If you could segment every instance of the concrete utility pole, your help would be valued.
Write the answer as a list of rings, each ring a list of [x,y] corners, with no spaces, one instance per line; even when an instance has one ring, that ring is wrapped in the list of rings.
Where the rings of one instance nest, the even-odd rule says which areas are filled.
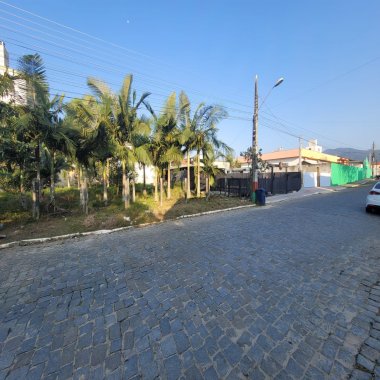
[[[303,187],[303,183],[302,160],[302,139],[303,138],[299,137],[299,168],[301,179],[301,188]]]
[[[257,137],[258,115],[258,77],[256,74],[255,83],[255,87],[254,110],[253,120],[252,143],[252,155],[251,159],[252,165],[252,184],[251,199],[254,203],[256,199],[255,192],[258,188],[258,184],[257,161],[257,152],[258,154],[257,146],[258,148],[257,141]]]
[[[252,184],[251,191],[251,201],[254,202],[256,201],[256,197],[255,192],[258,188],[258,172],[257,168],[258,160],[258,140],[257,136],[258,128],[258,113],[259,109],[258,102],[258,77],[256,74],[255,81],[255,87],[254,110],[253,120],[252,141],[252,150],[251,154],[252,168],[252,176],[251,180]],[[260,106],[261,107],[264,103],[273,89],[278,86],[283,82],[284,78],[279,78],[276,82],[274,86],[273,86],[265,97]]]

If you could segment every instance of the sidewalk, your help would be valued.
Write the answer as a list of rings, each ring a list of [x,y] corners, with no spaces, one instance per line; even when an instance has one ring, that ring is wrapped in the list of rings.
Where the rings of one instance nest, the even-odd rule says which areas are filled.
[[[266,204],[271,204],[284,201],[291,200],[312,195],[319,194],[329,193],[346,189],[346,187],[339,186],[336,186],[332,187],[309,188],[303,188],[296,192],[296,191],[291,193],[285,194],[281,194],[270,196],[266,198]]]
[[[349,188],[357,187],[368,184],[372,181],[367,179],[365,180],[359,181],[355,183],[347,184],[343,186],[334,186],[314,188],[303,188],[296,192],[286,194],[282,194],[270,196],[266,198],[266,204],[270,205],[275,203],[299,198],[313,195],[318,194],[322,194],[340,191]]]

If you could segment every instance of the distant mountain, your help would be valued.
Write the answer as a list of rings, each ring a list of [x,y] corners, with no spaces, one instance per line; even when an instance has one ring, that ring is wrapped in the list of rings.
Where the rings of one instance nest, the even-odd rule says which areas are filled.
[[[366,157],[367,158],[371,157],[372,150],[371,149],[365,150],[360,150],[352,148],[337,148],[335,149],[328,149],[324,151],[324,153],[338,156],[351,159],[352,160],[364,161]],[[380,150],[375,150],[375,158],[377,162],[380,162]]]

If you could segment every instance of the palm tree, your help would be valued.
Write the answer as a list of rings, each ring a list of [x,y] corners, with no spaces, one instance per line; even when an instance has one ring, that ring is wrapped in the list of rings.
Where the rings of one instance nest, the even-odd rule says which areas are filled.
[[[181,113],[180,111],[181,128],[180,141],[184,149],[184,153],[186,153],[187,164],[187,168],[186,173],[187,173],[186,184],[186,199],[191,199],[190,166],[190,154],[194,147],[193,145],[194,141],[194,135],[191,126],[190,102],[186,94],[182,91],[180,94],[180,105]]]
[[[72,135],[71,128],[72,128],[68,123],[64,123],[62,119],[58,118],[56,114],[55,113],[50,121],[50,127],[45,135],[44,144],[45,151],[47,160],[48,160],[50,169],[50,204],[55,210],[55,185],[56,165],[57,161],[63,161],[57,157],[57,153],[63,153],[66,157],[75,155],[75,142],[69,137]],[[62,109],[62,105],[63,97],[61,97],[53,107],[57,107]]]
[[[181,112],[178,108],[176,102],[176,93],[172,92],[166,101],[162,111],[158,117],[153,114],[155,119],[155,127],[151,144],[151,151],[154,164],[156,167],[155,199],[157,200],[157,187],[158,171],[161,170],[161,174],[166,167],[167,172],[167,198],[171,199],[171,167],[173,163],[179,164],[183,157],[181,149],[180,135],[180,131],[178,127]]]
[[[215,105],[208,106],[203,103],[199,104],[192,116],[191,115],[190,103],[186,95],[183,92],[180,97],[183,110],[181,118],[182,122],[182,137],[185,142],[186,152],[187,152],[188,180],[187,178],[188,187],[187,192],[190,197],[190,151],[195,150],[196,154],[196,179],[197,197],[200,197],[200,189],[201,153],[211,152],[216,149],[220,149],[228,151],[230,148],[217,138],[217,130],[216,126],[223,118],[227,117],[227,113],[222,107]]]
[[[34,183],[33,196],[33,217],[39,220],[40,212],[41,184],[41,147],[46,131],[50,125],[50,121],[55,111],[51,109],[51,103],[49,99],[49,92],[45,74],[45,70],[42,58],[37,54],[32,55],[24,55],[19,60],[20,77],[25,81],[24,89],[27,101],[22,114],[18,121],[20,129],[34,145],[36,179]]]
[[[69,133],[69,137],[76,142],[75,147],[75,162],[78,169],[78,181],[80,192],[80,204],[85,214],[88,215],[88,172],[90,167],[94,166],[94,159],[93,150],[94,148],[90,142],[93,132],[93,123],[91,109],[88,105],[93,103],[93,98],[90,96],[86,96],[82,99],[75,99],[65,106],[65,110],[67,115],[64,122],[70,126]]]
[[[88,110],[88,119],[91,131],[88,141],[89,147],[96,159],[101,162],[102,170],[103,194],[104,205],[108,205],[108,193],[107,189],[108,177],[107,165],[108,159],[112,158],[117,149],[116,133],[117,127],[117,120],[116,97],[105,83],[95,78],[88,78],[87,83],[94,95],[87,104]]]
[[[224,156],[224,154],[218,154],[220,153],[214,151],[210,145],[208,149],[203,151],[202,154],[203,171],[206,177],[206,187],[207,201],[209,198],[211,193],[210,192],[210,188],[213,184],[215,179],[215,176],[223,173],[223,170],[214,165],[216,159],[220,156]]]
[[[122,168],[122,178],[123,190],[122,194],[124,202],[125,209],[129,208],[130,200],[130,186],[129,177],[126,170],[134,171],[134,165],[138,162],[148,165],[151,161],[149,154],[148,147],[146,143],[146,138],[150,132],[149,121],[144,117],[138,117],[138,111],[141,105],[145,105],[151,111],[150,105],[146,102],[146,98],[151,94],[147,92],[143,94],[137,102],[137,96],[136,91],[132,91],[132,87],[133,75],[127,75],[124,80],[121,90],[118,96],[117,127],[116,134],[116,139],[118,144],[117,151],[118,158],[121,160]]]

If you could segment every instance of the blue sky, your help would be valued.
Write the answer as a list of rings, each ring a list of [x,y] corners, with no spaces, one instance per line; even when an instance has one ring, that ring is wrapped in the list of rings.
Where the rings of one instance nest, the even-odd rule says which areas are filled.
[[[109,1],[83,0],[62,2],[42,0],[18,0],[5,2],[0,1],[0,39],[5,40],[14,66],[17,56],[39,50],[45,61],[52,89],[64,93],[69,97],[77,97],[86,92],[86,76],[91,75],[106,81],[116,90],[120,87],[124,74],[133,73],[137,92],[152,91],[151,103],[157,111],[171,92],[183,90],[188,94],[194,107],[201,101],[225,105],[230,117],[219,125],[221,139],[234,148],[237,154],[251,144],[254,80],[255,75],[259,75],[259,95],[262,100],[279,77],[285,78],[282,85],[274,89],[260,109],[258,138],[260,147],[265,151],[298,147],[297,135],[307,140],[316,137],[323,148],[346,147],[369,149],[373,143],[380,145],[379,131],[380,113],[379,99],[380,81],[380,2],[376,0],[309,0],[228,1],[224,0],[192,1]],[[62,24],[73,29],[64,28],[45,19]],[[44,18],[22,11],[29,11]]]

